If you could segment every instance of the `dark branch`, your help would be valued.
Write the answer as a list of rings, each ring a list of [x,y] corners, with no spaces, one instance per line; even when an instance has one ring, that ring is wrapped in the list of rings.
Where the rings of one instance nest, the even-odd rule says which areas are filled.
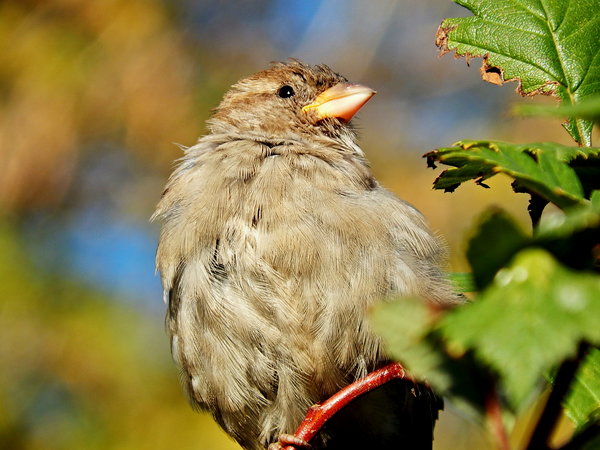
[[[549,449],[548,442],[550,437],[556,426],[561,414],[563,400],[571,387],[578,369],[586,354],[590,345],[584,342],[580,344],[577,355],[573,358],[564,361],[560,367],[556,375],[553,388],[547,401],[543,411],[535,427],[526,450],[534,450]]]

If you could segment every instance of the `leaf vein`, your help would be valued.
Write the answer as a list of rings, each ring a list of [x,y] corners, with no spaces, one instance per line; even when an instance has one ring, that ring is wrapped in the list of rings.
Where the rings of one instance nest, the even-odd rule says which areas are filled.
[[[580,82],[578,85],[573,87],[573,92],[577,91],[582,84],[584,84],[585,80],[589,74],[592,67],[592,64],[595,60],[600,54],[600,47],[599,47],[588,65],[586,69],[583,73],[581,77]]]
[[[600,406],[600,397],[595,393],[594,389],[587,384],[584,379],[583,381],[580,377],[579,382],[583,388],[584,387],[589,393],[591,398],[595,401],[596,405]]]
[[[530,34],[544,38],[548,37],[543,33],[536,32],[531,30],[527,30],[516,26],[506,24],[501,22],[497,22],[493,20],[485,18],[484,20],[482,17],[481,21],[486,23],[500,27],[503,27],[508,29],[515,30],[521,32]]]
[[[533,10],[533,9],[528,8],[527,5],[526,5],[521,2],[517,0],[512,0],[512,2],[522,9],[530,13],[531,15],[536,17],[544,21],[547,19],[547,18]]]

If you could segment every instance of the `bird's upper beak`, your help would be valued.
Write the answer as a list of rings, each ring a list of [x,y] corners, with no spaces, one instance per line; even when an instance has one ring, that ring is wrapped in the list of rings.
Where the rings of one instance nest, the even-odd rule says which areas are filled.
[[[372,89],[363,85],[346,83],[338,83],[317,96],[313,103],[307,105],[302,108],[303,111],[315,110],[318,116],[319,120],[329,117],[333,117],[341,119],[348,122],[356,113],[376,92]]]

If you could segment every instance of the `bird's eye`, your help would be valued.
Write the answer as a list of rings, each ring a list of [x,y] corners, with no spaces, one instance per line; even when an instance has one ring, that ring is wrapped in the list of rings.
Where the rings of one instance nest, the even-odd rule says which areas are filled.
[[[278,90],[277,94],[282,98],[288,98],[294,95],[295,93],[292,87],[288,85],[284,85]]]

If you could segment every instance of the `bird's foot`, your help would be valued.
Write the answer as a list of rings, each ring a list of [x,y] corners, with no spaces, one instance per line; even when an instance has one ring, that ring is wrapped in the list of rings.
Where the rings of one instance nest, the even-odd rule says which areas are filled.
[[[311,448],[310,444],[306,441],[294,435],[290,434],[283,434],[279,436],[279,437],[277,442],[273,443],[268,446],[268,450],[282,450],[305,449],[307,450]]]

